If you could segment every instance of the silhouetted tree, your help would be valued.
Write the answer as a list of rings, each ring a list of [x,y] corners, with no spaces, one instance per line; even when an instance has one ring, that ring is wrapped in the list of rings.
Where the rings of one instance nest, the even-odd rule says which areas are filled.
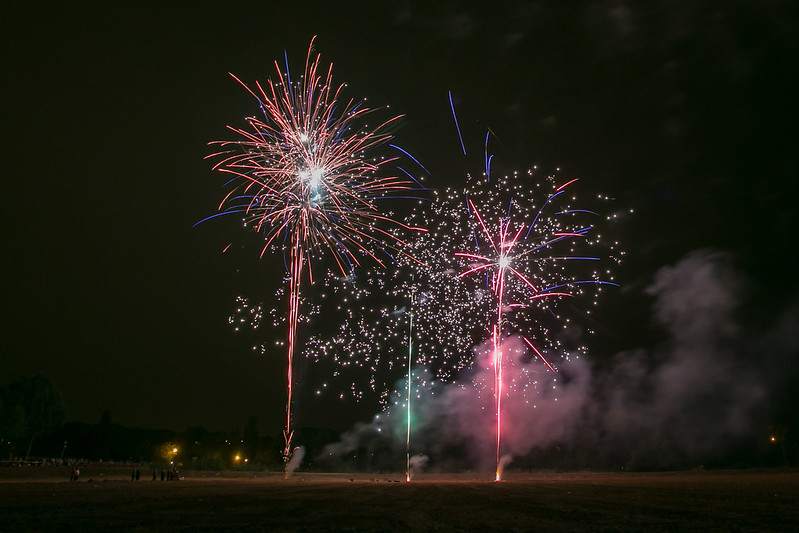
[[[0,427],[15,439],[25,439],[28,443],[25,458],[29,457],[31,448],[35,439],[39,436],[57,427],[63,423],[65,418],[65,410],[60,394],[46,377],[39,375],[32,378],[22,377],[4,387],[0,388],[0,400],[2,407],[0,418]]]
[[[7,452],[9,459],[13,456],[16,443],[23,437],[25,429],[24,418],[24,408],[20,405],[11,405],[5,398],[6,394],[5,387],[0,390],[0,444],[5,455]]]

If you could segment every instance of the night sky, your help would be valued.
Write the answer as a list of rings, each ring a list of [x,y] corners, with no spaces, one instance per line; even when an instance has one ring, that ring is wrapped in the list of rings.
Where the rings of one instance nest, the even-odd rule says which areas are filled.
[[[239,2],[231,5],[180,3],[144,10],[137,3],[72,5],[16,3],[4,12],[3,108],[2,311],[0,383],[42,372],[59,388],[68,407],[68,419],[95,423],[106,409],[118,424],[179,430],[198,425],[218,431],[240,427],[254,413],[266,433],[278,435],[284,414],[283,352],[260,356],[226,323],[239,293],[268,303],[280,281],[282,258],[258,259],[258,243],[231,219],[192,225],[214,212],[222,196],[223,177],[210,172],[208,141],[233,137],[224,128],[258,112],[254,99],[228,75],[229,71],[247,83],[269,78],[286,50],[298,73],[313,35],[324,62],[333,62],[334,80],[348,83],[347,94],[405,116],[395,142],[414,154],[431,173],[425,184],[437,188],[462,183],[464,171],[447,95],[452,90],[465,136],[480,140],[488,127],[496,134],[503,168],[560,167],[563,175],[581,177],[580,195],[608,194],[619,210],[634,208],[637,214],[611,228],[629,255],[616,274],[623,287],[605,299],[595,315],[602,324],[589,356],[599,362],[636,347],[651,348],[669,335],[654,325],[648,288],[658,270],[704,248],[724,252],[743,282],[734,319],[743,330],[762,335],[797,302],[795,251],[796,205],[799,164],[799,20],[794,2],[657,1],[649,2],[597,1],[564,8],[561,2],[375,2],[362,9],[348,3]],[[374,413],[378,407],[324,399],[318,405],[304,404],[299,425],[325,425],[341,430]],[[766,369],[796,376],[796,365]],[[236,253],[221,253],[231,242]]]

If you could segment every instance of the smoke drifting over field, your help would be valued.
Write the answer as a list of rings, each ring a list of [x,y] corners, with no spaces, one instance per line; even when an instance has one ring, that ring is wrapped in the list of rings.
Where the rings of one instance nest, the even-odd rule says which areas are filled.
[[[667,340],[657,347],[620,352],[601,365],[592,363],[592,355],[560,362],[557,375],[547,371],[538,361],[518,359],[506,367],[503,382],[518,384],[503,401],[502,453],[514,456],[518,466],[534,467],[542,461],[553,463],[568,457],[569,467],[594,467],[665,468],[698,464],[724,457],[741,444],[749,445],[757,439],[766,438],[767,422],[789,381],[795,376],[799,314],[796,304],[766,331],[754,332],[737,317],[747,298],[747,282],[724,253],[703,250],[693,252],[674,265],[661,268],[645,291],[654,298],[652,313],[654,323],[668,333]],[[430,467],[441,469],[492,469],[495,459],[495,433],[492,389],[493,371],[480,357],[487,351],[485,345],[474,348],[477,360],[469,375],[460,377],[459,384],[436,384],[413,399],[412,452],[430,455]],[[342,458],[357,450],[390,456],[404,450],[405,414],[398,405],[376,416],[370,424],[359,424],[326,448],[323,456]],[[503,342],[504,353],[521,352],[520,339],[510,338]],[[532,379],[537,385],[525,391],[519,384]]]

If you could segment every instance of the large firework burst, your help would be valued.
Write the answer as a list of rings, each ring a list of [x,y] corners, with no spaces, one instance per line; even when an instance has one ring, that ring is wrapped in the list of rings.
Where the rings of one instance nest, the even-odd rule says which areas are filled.
[[[395,164],[400,157],[378,157],[375,150],[388,144],[392,137],[391,130],[400,117],[394,116],[370,128],[364,121],[372,111],[363,102],[342,98],[343,85],[333,85],[332,64],[324,71],[320,69],[320,56],[313,52],[313,39],[308,51],[303,74],[297,81],[290,78],[287,61],[285,72],[275,61],[276,78],[263,86],[256,81],[254,90],[231,74],[258,102],[262,117],[246,117],[247,128],[228,127],[239,139],[209,142],[220,149],[206,157],[217,159],[214,170],[230,175],[228,191],[219,206],[220,214],[242,214],[245,225],[264,235],[262,256],[269,250],[288,254],[288,300],[287,395],[284,462],[288,462],[292,449],[292,365],[300,307],[300,287],[305,273],[313,284],[312,259],[331,256],[342,274],[347,275],[367,257],[383,266],[387,257],[406,255],[399,230],[412,228],[395,220],[377,204],[381,199],[405,194],[418,183]]]

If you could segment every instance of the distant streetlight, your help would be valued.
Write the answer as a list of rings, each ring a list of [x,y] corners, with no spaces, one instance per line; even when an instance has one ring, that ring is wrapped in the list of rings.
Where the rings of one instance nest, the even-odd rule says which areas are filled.
[[[171,453],[169,458],[170,460],[170,464],[174,466],[174,460],[179,451],[178,447],[174,445],[173,445],[171,449]]]

